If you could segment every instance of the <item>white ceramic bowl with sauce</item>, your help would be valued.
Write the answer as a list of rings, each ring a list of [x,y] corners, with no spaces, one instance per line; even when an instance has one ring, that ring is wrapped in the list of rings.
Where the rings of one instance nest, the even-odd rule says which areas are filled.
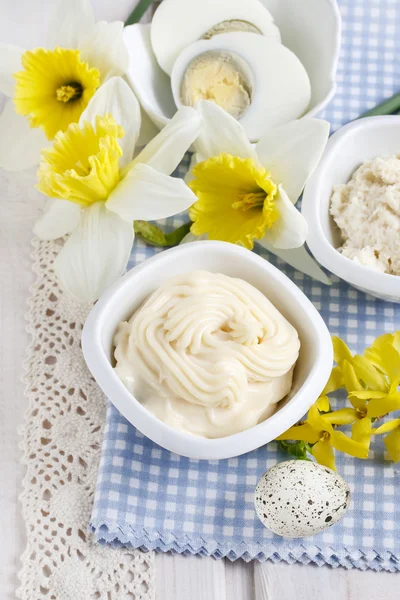
[[[307,243],[314,256],[321,265],[359,290],[384,300],[400,303],[400,277],[378,272],[359,264],[344,256],[337,250],[342,244],[340,232],[330,214],[330,204],[333,188],[336,185],[348,182],[354,171],[364,162],[381,155],[394,155],[400,153],[400,116],[379,116],[360,119],[341,128],[331,136],[321,161],[305,187],[302,204],[302,213],[307,220],[309,231]]]
[[[290,279],[264,259],[246,249],[223,242],[204,241],[185,244],[163,252],[137,266],[118,281],[100,298],[89,315],[83,331],[82,344],[85,359],[92,374],[103,391],[122,414],[142,433],[161,446],[180,455],[201,459],[223,459],[240,455],[268,443],[299,420],[321,393],[331,372],[333,356],[330,334],[319,313],[308,299]],[[177,431],[155,417],[141,405],[123,384],[113,369],[113,338],[118,324],[129,318],[146,298],[165,281],[176,275],[191,272],[198,269],[205,270],[243,279],[259,289],[297,329],[301,343],[300,355],[296,365],[292,389],[288,397],[282,401],[279,410],[265,421],[245,431],[220,439],[208,439]]]

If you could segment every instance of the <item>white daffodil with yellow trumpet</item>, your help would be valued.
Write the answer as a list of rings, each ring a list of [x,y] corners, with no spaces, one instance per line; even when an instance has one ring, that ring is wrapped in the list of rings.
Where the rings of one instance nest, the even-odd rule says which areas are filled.
[[[196,107],[202,118],[202,131],[195,144],[196,152],[186,181],[198,199],[189,211],[192,222],[191,231],[184,241],[193,241],[200,238],[227,241],[252,249],[256,241],[294,267],[328,284],[328,279],[304,248],[307,232],[307,225],[304,218],[294,205],[301,194],[307,180],[319,162],[329,136],[329,123],[321,119],[304,118],[274,127],[256,145],[250,144],[241,123],[211,101],[201,101]]]
[[[41,239],[54,239],[72,233],[55,260],[54,268],[63,286],[79,300],[93,302],[125,271],[134,239],[134,221],[163,219],[188,209],[197,198],[183,180],[168,176],[173,172],[200,131],[201,117],[197,111],[188,107],[180,109],[168,125],[133,159],[134,151],[141,124],[139,104],[132,90],[122,78],[116,76],[104,84],[90,102],[77,123],[70,124],[65,131],[57,133],[52,147],[42,151],[42,158],[38,173],[38,189],[52,199],[43,215],[35,224],[35,232]]]
[[[0,44],[0,91],[11,98],[0,117],[0,166],[13,171],[28,168],[39,163],[41,148],[48,146],[59,130],[65,131],[70,123],[78,122],[82,113],[101,85],[111,77],[124,75],[129,65],[129,57],[122,35],[124,25],[121,21],[109,22],[95,22],[89,0],[62,0],[56,8],[55,15],[51,22],[45,48],[26,49],[6,44]]]

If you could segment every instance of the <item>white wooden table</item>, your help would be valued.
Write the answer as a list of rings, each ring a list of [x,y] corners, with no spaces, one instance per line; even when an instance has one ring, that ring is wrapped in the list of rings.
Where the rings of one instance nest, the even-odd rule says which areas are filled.
[[[0,429],[0,600],[14,600],[20,556],[24,546],[24,528],[18,502],[23,472],[19,462],[17,427],[22,421],[25,404],[21,376],[26,347],[29,341],[25,329],[24,316],[29,289],[32,279],[29,256],[32,225],[38,214],[42,200],[39,194],[29,200],[22,194],[11,202],[4,179],[0,174]],[[400,581],[394,574],[353,571],[297,565],[245,563],[192,557],[158,555],[156,559],[157,589],[157,600],[313,600],[320,597],[326,600],[393,600],[400,597],[398,589]],[[42,43],[52,0],[0,0],[0,41],[31,47]],[[131,9],[132,0],[119,0],[118,4],[104,0],[94,0],[97,18],[110,19],[125,18]]]

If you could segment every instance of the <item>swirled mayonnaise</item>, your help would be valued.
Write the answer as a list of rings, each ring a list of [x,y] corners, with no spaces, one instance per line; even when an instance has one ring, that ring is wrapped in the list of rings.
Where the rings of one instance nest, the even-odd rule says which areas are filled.
[[[114,339],[115,346],[116,372],[127,387],[143,405],[157,417],[176,429],[209,438],[223,437],[247,429],[264,420],[275,411],[277,402],[287,395],[291,388],[293,369],[298,356],[300,344],[297,332],[262,293],[243,280],[203,271],[197,271],[170,279],[153,293],[129,320],[120,324]]]

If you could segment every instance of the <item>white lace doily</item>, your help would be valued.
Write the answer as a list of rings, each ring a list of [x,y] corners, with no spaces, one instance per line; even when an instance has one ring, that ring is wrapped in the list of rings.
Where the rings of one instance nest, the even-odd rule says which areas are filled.
[[[22,459],[27,468],[21,498],[23,515],[27,530],[27,547],[22,557],[21,584],[16,596],[24,600],[149,600],[154,598],[154,554],[133,550],[101,547],[93,540],[88,528],[95,486],[106,407],[106,399],[87,370],[80,347],[81,330],[90,307],[78,303],[61,291],[52,269],[52,263],[60,247],[56,242],[42,242],[36,239],[33,244],[33,268],[37,278],[32,290],[27,321],[32,340],[26,365],[26,392],[29,404],[22,432]]]

